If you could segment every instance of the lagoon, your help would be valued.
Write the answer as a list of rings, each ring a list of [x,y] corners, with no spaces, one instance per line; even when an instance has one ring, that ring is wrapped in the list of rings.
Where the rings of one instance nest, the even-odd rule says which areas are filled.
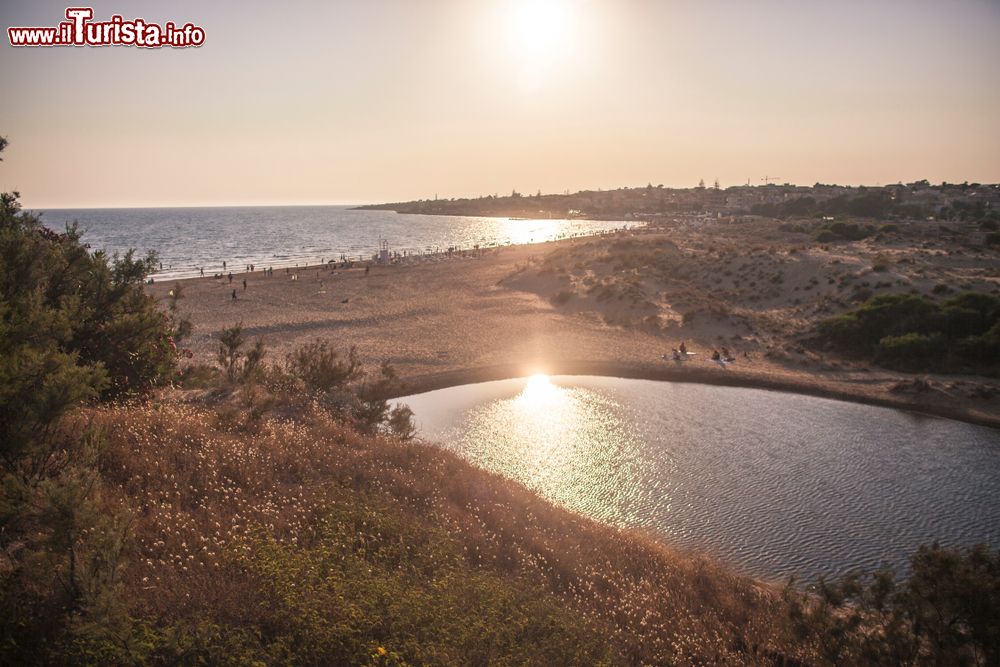
[[[1000,430],[891,409],[766,390],[605,377],[542,375],[448,388],[398,399],[412,408],[421,438],[439,445],[484,468],[515,479],[560,505],[609,524],[642,530],[670,545],[708,554],[752,576],[771,579],[827,577],[888,565],[905,572],[908,558],[918,545],[936,540],[950,546],[983,542],[1000,547]]]

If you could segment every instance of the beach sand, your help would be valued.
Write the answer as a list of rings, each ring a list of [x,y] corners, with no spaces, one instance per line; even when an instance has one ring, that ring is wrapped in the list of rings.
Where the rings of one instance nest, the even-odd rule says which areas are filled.
[[[405,382],[405,395],[458,384],[534,374],[587,374],[697,382],[776,389],[910,409],[1000,427],[1000,401],[973,398],[948,389],[949,383],[979,383],[983,378],[948,376],[938,389],[907,391],[915,376],[877,369],[819,363],[807,358],[774,360],[764,353],[763,339],[731,344],[738,361],[725,367],[710,361],[711,350],[730,334],[712,322],[669,322],[663,327],[623,326],[615,323],[617,302],[563,308],[546,296],[545,273],[534,270],[555,251],[567,253],[620,239],[649,238],[652,232],[634,231],[597,239],[579,239],[487,250],[477,254],[429,256],[398,265],[331,270],[319,267],[273,273],[233,273],[233,281],[208,277],[181,281],[184,291],[179,310],[194,322],[194,336],[183,344],[194,352],[193,363],[214,364],[218,331],[241,322],[248,336],[264,336],[270,361],[281,360],[296,346],[322,338],[341,348],[356,346],[362,360],[373,365],[388,360]],[[698,355],[683,363],[663,359],[682,339]],[[157,298],[164,298],[175,282],[162,282],[147,288]]]

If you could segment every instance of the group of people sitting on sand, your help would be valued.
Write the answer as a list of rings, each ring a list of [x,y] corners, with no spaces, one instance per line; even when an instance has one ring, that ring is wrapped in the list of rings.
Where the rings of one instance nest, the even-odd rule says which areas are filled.
[[[736,361],[735,357],[731,355],[730,350],[726,347],[722,347],[721,350],[714,349],[711,357],[712,361],[719,362],[731,363]]]
[[[731,363],[736,361],[736,359],[727,347],[721,347],[721,351],[718,349],[713,349],[711,360],[720,363]],[[695,353],[689,353],[685,342],[683,340],[677,348],[672,348],[671,357],[674,361],[683,361],[687,359],[689,355],[693,355]]]

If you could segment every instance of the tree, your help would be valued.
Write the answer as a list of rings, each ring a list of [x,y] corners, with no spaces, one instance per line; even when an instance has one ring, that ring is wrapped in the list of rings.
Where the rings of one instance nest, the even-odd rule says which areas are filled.
[[[144,292],[143,283],[154,262],[153,256],[137,261],[131,252],[120,258],[87,251],[74,225],[61,234],[45,228],[38,217],[22,212],[17,191],[0,196],[0,444],[0,450],[9,470],[17,465],[71,407],[92,399],[141,395],[169,376],[175,365],[176,355],[171,318],[157,309],[154,300]]]
[[[243,332],[242,321],[232,327],[224,329],[219,333],[219,348],[217,356],[217,361],[231,383],[238,381],[250,382],[263,369],[263,361],[266,354],[266,346],[264,340],[260,337],[256,338],[252,347],[246,351],[242,350],[247,341]]]
[[[142,286],[155,258],[136,259],[131,251],[123,257],[88,252],[74,224],[61,234],[45,228],[38,217],[21,211],[18,192],[0,194],[0,547],[6,555],[3,575],[0,579],[0,635],[0,663],[10,664],[44,660],[43,651],[53,635],[78,623],[110,627],[109,618],[127,539],[127,517],[101,506],[100,475],[96,465],[102,438],[82,422],[69,419],[72,409],[88,402],[121,397],[139,397],[170,376],[175,367],[174,319],[159,310]],[[8,142],[0,137],[0,152]]]

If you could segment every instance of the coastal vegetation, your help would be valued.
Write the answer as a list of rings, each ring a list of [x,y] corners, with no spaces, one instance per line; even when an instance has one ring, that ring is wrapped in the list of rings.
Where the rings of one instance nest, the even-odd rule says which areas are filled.
[[[951,297],[939,303],[922,296],[908,293],[886,294],[873,297],[857,308],[842,315],[819,322],[819,334],[822,340],[845,354],[870,359],[888,367],[908,371],[962,371],[995,375],[1000,369],[1000,297],[990,294],[968,292]]]
[[[74,228],[55,234],[20,209],[16,194],[8,194],[0,212],[0,664],[343,664],[382,665],[467,664],[991,664],[999,654],[1000,556],[981,547],[963,552],[927,546],[914,556],[912,576],[899,581],[880,572],[865,586],[857,580],[781,591],[734,573],[706,558],[674,552],[642,535],[601,525],[547,503],[524,488],[413,439],[410,414],[385,400],[400,379],[387,363],[372,370],[350,346],[318,341],[298,346],[280,362],[270,363],[268,344],[234,323],[216,335],[216,365],[192,365],[180,344],[193,330],[184,313],[184,287],[174,284],[161,305],[142,287],[153,260],[90,253]],[[610,284],[607,299],[631,298],[637,288]],[[675,250],[666,245],[645,259],[665,265]],[[626,243],[616,251],[640,252]]]
[[[705,187],[704,182],[692,188],[675,188],[649,184],[644,187],[623,187],[607,190],[584,190],[573,193],[525,195],[515,190],[508,195],[493,194],[472,198],[438,198],[363,206],[358,208],[392,210],[397,212],[442,215],[540,217],[580,217],[620,219],[647,218],[681,214],[747,215],[783,219],[813,219],[924,220],[931,219],[977,223],[988,229],[1000,222],[1000,191],[996,184],[965,183],[932,185],[926,181],[876,187],[831,185],[819,183],[809,186],[766,184],[761,186],[739,185],[721,188],[716,180],[714,187]]]

